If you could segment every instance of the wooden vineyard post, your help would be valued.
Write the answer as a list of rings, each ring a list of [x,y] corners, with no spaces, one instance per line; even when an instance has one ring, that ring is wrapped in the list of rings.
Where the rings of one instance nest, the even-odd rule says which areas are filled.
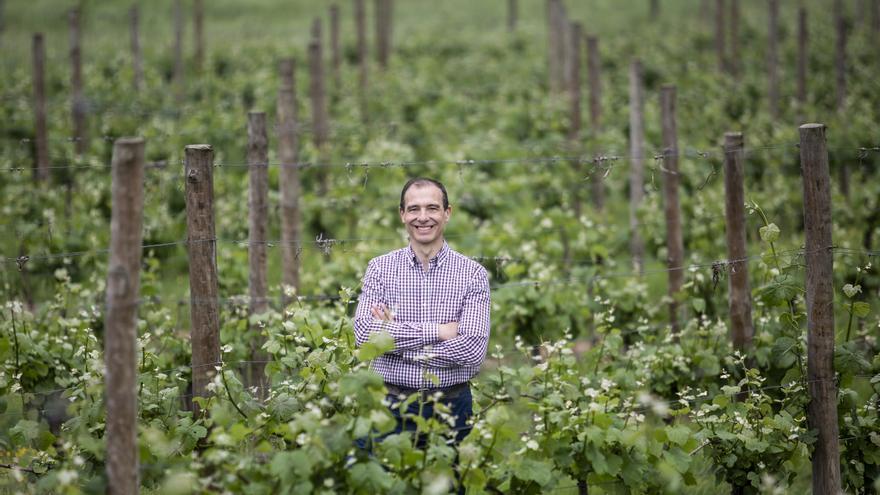
[[[281,223],[282,283],[282,306],[290,300],[286,295],[287,288],[299,291],[299,270],[300,216],[299,201],[301,190],[298,163],[297,105],[295,95],[294,61],[290,59],[281,61],[280,68],[281,83],[277,103],[277,113],[280,167],[279,176]]]
[[[268,310],[267,255],[268,211],[268,139],[266,127],[266,114],[262,112],[249,112],[248,117],[248,137],[247,160],[249,172],[249,289],[250,315],[256,315],[264,313]],[[262,397],[265,383],[264,374],[266,355],[262,350],[264,338],[258,337],[250,340],[249,386],[257,386]]]
[[[591,126],[591,132],[594,144],[601,130],[601,63],[598,46],[598,38],[590,35],[587,39],[587,56],[589,91],[590,92],[589,103]],[[603,178],[603,174],[601,170],[594,169],[591,178],[592,200],[594,208],[600,212],[604,209],[605,197]]]
[[[834,343],[832,223],[831,210],[830,177],[824,124],[805,124],[800,127],[800,157],[803,176],[806,274],[806,292],[808,340],[808,381],[811,400],[808,406],[808,424],[810,428],[819,431],[812,457],[812,493],[833,494],[841,493],[839,434],[837,411],[837,388],[834,369]]]
[[[130,9],[129,13],[132,60],[133,76],[133,87],[135,92],[139,92],[144,83],[144,79],[142,55],[140,43],[139,26],[139,9],[138,5],[133,5]]]
[[[798,10],[798,40],[797,63],[797,99],[802,108],[807,103],[807,80],[808,58],[808,35],[807,12],[805,7],[801,6]]]
[[[248,203],[249,219],[249,285],[250,313],[255,314],[263,313],[268,309],[267,296],[268,288],[266,258],[267,260],[266,246],[268,226],[268,140],[266,128],[266,115],[262,112],[249,112],[248,117],[248,137],[247,162],[249,173],[249,199]]]
[[[630,104],[629,113],[630,145],[629,206],[630,252],[633,260],[634,268],[640,275],[644,273],[644,242],[641,235],[638,211],[644,197],[644,112],[642,71],[641,60],[635,60],[631,63],[629,75],[629,96]]]
[[[106,294],[106,316],[104,341],[106,424],[106,455],[107,493],[115,495],[137,494],[139,490],[139,464],[137,440],[138,427],[137,388],[137,316],[141,254],[144,192],[143,188],[144,170],[144,140],[140,138],[122,138],[114,143],[112,162],[112,192],[111,237]]]
[[[715,21],[715,47],[719,73],[723,73],[727,71],[725,38],[724,18],[725,14],[725,0],[716,0]]]
[[[383,13],[384,7],[384,0],[374,0],[374,20],[376,55],[376,61],[381,70],[386,68],[383,62],[383,46],[382,34],[384,27],[384,17]]]
[[[545,4],[545,8],[547,32],[547,64],[548,86],[551,92],[556,90],[555,86],[556,82],[555,77],[557,63],[555,47],[557,34],[554,28],[554,12],[556,0],[546,0]]]
[[[779,0],[768,0],[769,15],[768,18],[768,43],[767,60],[768,82],[768,99],[769,113],[774,120],[778,119],[779,115],[779,91],[778,68],[778,30]]]
[[[73,138],[77,155],[81,155],[85,153],[88,145],[87,138],[86,103],[83,94],[82,65],[81,54],[81,36],[80,13],[79,9],[75,8],[70,10],[68,14],[69,24],[70,46],[71,76],[71,90],[72,94],[71,109],[74,131]]]
[[[206,50],[205,46],[204,25],[204,0],[193,0],[193,11],[195,51],[194,63],[196,71],[201,72],[203,68],[204,64]]]
[[[565,63],[563,59],[564,55],[564,46],[567,42],[564,38],[562,26],[561,26],[564,21],[564,15],[561,0],[547,0],[548,34],[548,68],[549,86],[552,93],[559,93],[564,87],[565,73],[564,71]]]
[[[667,267],[669,271],[668,284],[668,295],[670,299],[670,322],[674,331],[679,330],[678,311],[678,297],[683,285],[684,273],[684,253],[678,190],[679,185],[677,132],[676,119],[676,87],[668,85],[661,88],[661,111],[663,146],[663,192],[668,254]]]
[[[312,31],[313,38],[308,47],[308,53],[310,73],[310,96],[312,111],[312,128],[314,144],[318,154],[318,161],[322,164],[327,160],[328,136],[328,122],[322,48],[321,43],[320,19],[314,19]],[[322,169],[320,173],[320,181],[321,193],[326,192],[328,188],[328,174]]]
[[[359,99],[361,118],[363,122],[367,122],[368,118],[368,66],[366,21],[365,0],[354,0],[354,12],[356,27],[357,45],[359,85]]]
[[[835,69],[836,97],[836,106],[838,111],[842,111],[845,105],[847,93],[846,80],[846,54],[847,32],[845,12],[845,8],[842,0],[834,0],[834,7],[835,39],[835,57],[834,61]]]
[[[179,104],[183,102],[184,98],[183,79],[184,64],[183,55],[183,36],[184,24],[182,0],[175,0],[173,13],[174,21],[174,56],[173,81],[176,102]]]
[[[507,5],[507,28],[509,32],[515,32],[517,24],[518,18],[518,5],[517,0],[508,0]]]
[[[42,33],[35,33],[33,37],[32,46],[33,68],[33,77],[32,81],[34,94],[35,148],[36,160],[34,170],[34,180],[39,181],[49,180],[49,167],[46,100],[45,89],[45,45]]]
[[[561,91],[565,91],[567,75],[571,72],[569,67],[571,59],[569,55],[571,50],[569,31],[569,21],[563,0],[558,0],[558,14],[556,20],[556,27],[559,37],[559,58],[561,62],[560,76],[559,86]]]
[[[871,37],[871,42],[876,45],[876,44],[880,38],[880,0],[870,0],[869,9],[870,7]]]
[[[185,152],[185,188],[189,266],[190,295],[193,398],[207,397],[207,386],[216,374],[215,367],[221,366],[220,343],[219,339],[218,274],[216,258],[216,246],[213,205],[213,151],[210,145],[186,145]],[[202,415],[198,404],[194,399],[193,404],[194,417]]]
[[[730,40],[730,58],[728,64],[728,68],[731,74],[737,79],[740,74],[740,37],[739,33],[740,13],[740,9],[739,0],[730,0],[730,30],[729,34]]]
[[[724,177],[725,191],[726,237],[728,249],[729,291],[728,298],[730,315],[732,344],[735,349],[743,350],[751,347],[754,331],[751,313],[751,298],[748,276],[748,269],[746,241],[746,221],[743,179],[744,175],[744,141],[742,133],[726,133],[724,137]]]
[[[393,3],[393,0],[375,0],[375,11],[377,50],[377,61],[381,69],[388,69],[391,48]]]
[[[835,69],[836,93],[836,109],[840,114],[844,111],[847,97],[846,66],[847,23],[845,15],[845,7],[842,0],[834,0],[834,19],[836,36],[835,39],[835,57],[834,61]],[[847,198],[850,196],[849,177],[849,168],[846,161],[841,161],[837,166],[839,188],[842,195]]]
[[[574,144],[577,140],[581,130],[581,81],[580,74],[581,70],[580,61],[580,42],[582,38],[582,25],[578,22],[573,22],[571,28],[571,40],[572,50],[570,54],[572,59],[569,64],[569,72],[566,79],[568,92],[570,97],[570,114],[569,137],[570,144]]]
[[[566,78],[568,92],[570,99],[570,119],[568,133],[568,144],[571,154],[580,155],[580,138],[582,122],[581,107],[581,67],[580,63],[581,55],[582,25],[575,21],[571,27],[571,48],[570,55],[572,59],[568,65],[569,73]],[[572,206],[575,217],[580,219],[582,207],[580,184],[575,183],[572,189]],[[582,175],[580,160],[575,160],[573,164],[576,175]],[[568,245],[567,240],[563,240],[564,246]],[[570,261],[566,259],[566,267]],[[566,253],[570,251],[565,248]]]
[[[341,94],[341,75],[340,71],[341,61],[340,42],[339,38],[340,36],[339,19],[340,13],[338,4],[332,4],[329,11],[330,17],[330,37],[331,59],[334,87],[336,94]]]

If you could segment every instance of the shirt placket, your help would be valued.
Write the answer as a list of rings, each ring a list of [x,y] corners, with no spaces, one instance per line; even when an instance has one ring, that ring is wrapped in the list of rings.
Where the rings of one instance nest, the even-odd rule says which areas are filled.
[[[421,281],[420,286],[420,313],[422,322],[431,322],[429,304],[431,292],[430,281],[430,277],[433,271],[431,267],[431,262],[429,261],[429,268],[426,272],[419,263],[418,266]],[[428,388],[429,386],[426,376],[428,355],[430,354],[431,344],[427,344],[423,349],[423,357],[421,366],[420,381],[420,388]]]

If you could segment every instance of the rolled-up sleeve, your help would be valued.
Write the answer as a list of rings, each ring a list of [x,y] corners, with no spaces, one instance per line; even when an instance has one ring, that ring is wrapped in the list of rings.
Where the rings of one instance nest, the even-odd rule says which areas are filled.
[[[391,308],[389,293],[382,279],[381,268],[375,259],[369,263],[364,276],[362,287],[354,320],[355,343],[359,347],[368,341],[371,335],[378,332],[386,331],[392,336],[395,345],[394,352],[420,349],[438,341],[438,324],[430,322],[412,323],[405,323],[391,322],[374,318],[371,311],[372,307],[380,303]]]

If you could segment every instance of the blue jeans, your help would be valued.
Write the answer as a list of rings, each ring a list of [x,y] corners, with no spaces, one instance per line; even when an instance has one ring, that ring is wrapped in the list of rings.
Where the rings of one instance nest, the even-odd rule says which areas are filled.
[[[473,404],[472,395],[469,387],[465,387],[465,389],[453,397],[441,397],[439,401],[447,406],[455,420],[454,430],[450,434],[450,439],[453,446],[457,446],[468,434],[472,429],[468,422],[473,413]],[[398,434],[404,431],[416,431],[416,425],[412,418],[403,418],[399,407],[395,407],[401,402],[400,397],[388,393],[386,397],[390,404],[389,408],[396,421],[396,425],[394,430],[381,436],[374,438],[374,442],[380,442],[386,437],[392,434]],[[406,415],[418,416],[421,402],[421,416],[427,419],[434,418],[434,401],[423,401],[419,398],[409,404],[405,410]],[[358,438],[355,442],[357,447],[371,453],[372,449],[369,438]],[[416,444],[418,448],[424,448],[427,440],[426,436],[420,434]]]

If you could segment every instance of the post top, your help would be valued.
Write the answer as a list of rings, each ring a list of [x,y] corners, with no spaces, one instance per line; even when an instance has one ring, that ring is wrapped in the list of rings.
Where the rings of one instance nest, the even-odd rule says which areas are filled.
[[[813,129],[824,128],[825,126],[824,124],[818,123],[807,123],[800,126],[800,129]]]
[[[743,137],[743,133],[741,132],[725,132],[724,135],[725,138],[741,138]]]
[[[185,148],[186,150],[203,151],[208,151],[212,150],[212,146],[209,144],[192,144],[190,145],[186,145]]]
[[[145,142],[145,140],[143,137],[129,136],[124,137],[120,137],[113,142],[116,144],[128,145],[141,144]]]

